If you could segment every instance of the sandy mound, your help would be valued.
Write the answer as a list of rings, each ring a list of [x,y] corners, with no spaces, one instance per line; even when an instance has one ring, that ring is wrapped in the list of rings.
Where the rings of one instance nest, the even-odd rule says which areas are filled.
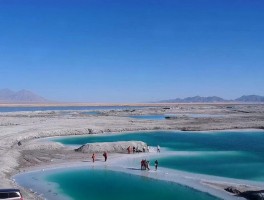
[[[140,151],[143,151],[143,148],[147,149],[147,144],[143,142],[139,141],[122,141],[120,142],[112,142],[96,143],[86,144],[82,146],[77,149],[74,150],[76,151],[86,153],[98,153],[106,151],[106,152],[119,153],[126,153],[128,152],[127,148],[130,146],[132,151],[133,146],[134,147]]]
[[[31,143],[24,146],[25,145],[21,145],[23,146],[23,150],[58,150],[64,148],[64,146],[62,144],[54,142],[53,143],[49,142],[45,143],[41,143],[37,142],[38,143]]]

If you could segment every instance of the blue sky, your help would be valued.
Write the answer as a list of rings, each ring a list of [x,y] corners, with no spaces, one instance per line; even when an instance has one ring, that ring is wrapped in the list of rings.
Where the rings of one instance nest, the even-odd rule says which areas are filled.
[[[245,94],[255,94],[264,95],[264,1],[258,0],[110,0],[0,0],[0,88],[9,88],[14,90],[27,89],[35,92],[49,99],[61,101],[90,102],[141,102],[199,95],[204,96],[217,95],[226,98],[235,98]]]

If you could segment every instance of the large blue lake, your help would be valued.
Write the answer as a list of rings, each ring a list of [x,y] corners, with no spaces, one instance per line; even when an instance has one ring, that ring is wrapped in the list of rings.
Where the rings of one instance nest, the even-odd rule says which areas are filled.
[[[129,110],[132,109],[144,108],[144,106],[50,106],[32,107],[26,107],[22,106],[24,107],[0,107],[0,112],[11,112],[30,111],[64,111],[75,110],[79,111],[94,110],[116,110],[120,109],[125,110],[125,109]]]
[[[81,145],[87,143],[102,142],[121,141],[138,140],[146,142],[149,146],[155,146],[160,145],[161,149],[165,147],[174,152],[179,152],[176,155],[159,158],[160,166],[196,173],[241,179],[259,181],[264,181],[264,132],[214,132],[210,133],[192,132],[180,132],[174,131],[172,132],[160,131],[154,132],[147,132],[107,135],[93,135],[78,137],[57,138],[52,140],[69,145]]]

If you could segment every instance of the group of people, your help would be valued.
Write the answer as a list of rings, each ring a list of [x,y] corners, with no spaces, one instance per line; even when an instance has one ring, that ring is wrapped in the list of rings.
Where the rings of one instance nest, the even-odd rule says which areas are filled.
[[[142,159],[141,162],[141,170],[150,170],[149,166],[150,164],[150,162],[145,159]],[[132,151],[133,153],[138,152],[146,152],[146,150],[144,146],[142,149],[142,151],[135,147],[133,145],[132,149],[130,145],[127,149],[129,155]],[[108,155],[106,151],[103,154],[104,160],[106,163],[108,156]],[[155,170],[157,170],[158,166],[158,160],[155,160],[154,164],[155,166]],[[95,162],[96,157],[94,152],[92,155],[92,161]],[[157,145],[157,152],[160,153],[160,147],[161,146]],[[149,152],[149,146],[147,146],[147,152]]]
[[[107,152],[104,152],[103,155],[105,162],[107,161],[108,156]],[[92,161],[95,162],[95,159],[96,157],[94,152],[92,155]]]
[[[150,150],[148,145],[146,149],[143,145],[142,149],[141,151],[138,147],[132,146],[134,147],[128,146],[127,150],[129,155],[130,154],[133,152],[134,153],[144,152],[142,153],[147,152],[151,151]],[[157,145],[157,153],[160,153],[160,147],[161,146]]]
[[[141,151],[138,147],[132,146],[134,147],[128,146],[127,150],[129,155],[130,154],[133,152],[133,153],[137,153],[144,152],[142,153],[147,152],[149,152],[149,146],[145,147],[143,146]]]
[[[150,161],[145,160],[147,159],[142,159],[141,162],[141,170],[150,170],[149,165],[150,167]],[[155,170],[157,170],[158,166],[158,160],[155,160],[154,164],[155,166]]]

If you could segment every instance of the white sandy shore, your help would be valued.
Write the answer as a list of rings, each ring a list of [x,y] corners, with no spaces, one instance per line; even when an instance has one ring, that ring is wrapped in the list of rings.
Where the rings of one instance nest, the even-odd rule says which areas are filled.
[[[57,146],[54,150],[46,147],[42,149],[38,145],[34,147],[35,139],[49,137],[75,135],[83,135],[101,133],[111,134],[113,132],[143,131],[154,130],[171,130],[202,131],[217,130],[263,129],[264,125],[264,105],[234,105],[234,110],[227,109],[225,104],[219,104],[207,105],[205,104],[171,105],[162,104],[157,107],[152,107],[127,110],[110,110],[100,111],[99,115],[82,114],[83,111],[56,111],[34,112],[22,112],[0,113],[0,152],[1,156],[0,163],[0,188],[17,186],[11,181],[11,176],[27,167],[32,167],[33,165],[44,166],[52,159],[60,159],[65,162],[73,159],[65,153],[69,153]],[[220,118],[181,118],[174,120],[139,120],[130,118],[131,115],[172,114],[191,114],[189,113],[212,114],[224,115],[226,117]],[[27,144],[31,144],[32,149],[27,149]],[[21,146],[17,145],[18,141],[22,142]],[[163,106],[170,107],[163,110]],[[34,196],[30,196],[26,199],[34,198]]]

